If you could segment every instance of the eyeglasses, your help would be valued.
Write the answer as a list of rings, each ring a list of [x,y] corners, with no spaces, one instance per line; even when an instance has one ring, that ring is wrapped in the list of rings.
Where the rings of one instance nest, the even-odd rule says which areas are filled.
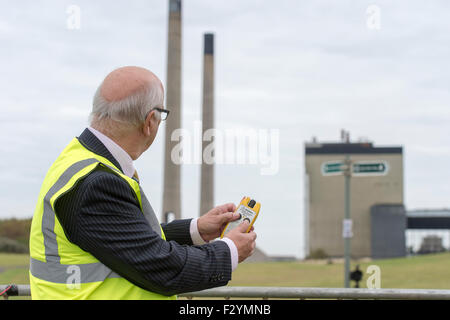
[[[160,112],[161,116],[161,121],[165,121],[166,120],[168,116],[170,111],[169,110],[158,107],[156,107],[152,108],[147,114],[146,116],[147,118],[148,114],[154,110],[156,110]]]

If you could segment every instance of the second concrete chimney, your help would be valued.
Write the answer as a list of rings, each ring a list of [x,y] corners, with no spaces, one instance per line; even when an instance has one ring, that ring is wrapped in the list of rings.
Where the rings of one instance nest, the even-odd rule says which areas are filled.
[[[214,128],[214,34],[210,33],[206,33],[204,36],[204,47],[203,70],[203,91],[202,114],[202,137],[203,139],[203,134],[206,130]],[[214,207],[214,163],[211,164],[205,163],[204,154],[204,149],[214,141],[204,141],[202,138],[202,156],[201,175],[200,216],[206,213]]]

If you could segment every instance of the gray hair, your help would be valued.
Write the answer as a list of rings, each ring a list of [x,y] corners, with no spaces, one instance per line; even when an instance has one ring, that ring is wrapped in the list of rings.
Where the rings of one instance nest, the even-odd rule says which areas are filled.
[[[107,101],[101,94],[102,83],[98,88],[94,96],[93,103],[93,107],[89,118],[89,122],[91,125],[95,121],[101,122],[109,119],[134,126],[138,126],[142,124],[150,110],[155,107],[162,107],[164,98],[163,89],[158,85],[152,85],[129,96],[117,101]],[[161,116],[159,112],[155,112],[157,117]]]

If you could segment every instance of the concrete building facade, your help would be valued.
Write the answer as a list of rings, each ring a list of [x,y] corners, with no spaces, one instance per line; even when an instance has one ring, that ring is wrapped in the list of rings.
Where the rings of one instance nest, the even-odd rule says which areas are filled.
[[[324,171],[325,164],[345,160],[347,155],[352,163],[382,163],[386,166],[384,174],[352,174],[350,181],[350,214],[352,222],[351,257],[372,257],[371,230],[371,207],[378,204],[389,205],[403,205],[403,147],[376,147],[371,143],[353,143],[347,142],[339,143],[320,143],[314,142],[305,144],[305,168],[306,174],[305,197],[305,221],[306,251],[307,255],[319,249],[323,250],[330,257],[342,257],[344,253],[343,224],[345,213],[345,200],[344,175],[339,173],[329,174]]]
[[[375,259],[382,258],[388,258],[405,256],[407,252],[406,247],[406,240],[407,220],[405,207],[400,204],[378,204],[371,207],[371,257]]]

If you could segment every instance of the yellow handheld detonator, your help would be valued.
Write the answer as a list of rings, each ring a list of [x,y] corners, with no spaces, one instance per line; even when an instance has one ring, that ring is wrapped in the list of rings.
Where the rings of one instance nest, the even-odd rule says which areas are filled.
[[[249,232],[255,221],[259,213],[261,205],[258,201],[258,203],[254,200],[249,197],[244,197],[241,201],[237,208],[235,212],[236,212],[240,215],[238,219],[234,221],[228,223],[221,235],[221,239],[230,231],[239,225],[245,220],[249,221],[249,226],[246,232]]]

